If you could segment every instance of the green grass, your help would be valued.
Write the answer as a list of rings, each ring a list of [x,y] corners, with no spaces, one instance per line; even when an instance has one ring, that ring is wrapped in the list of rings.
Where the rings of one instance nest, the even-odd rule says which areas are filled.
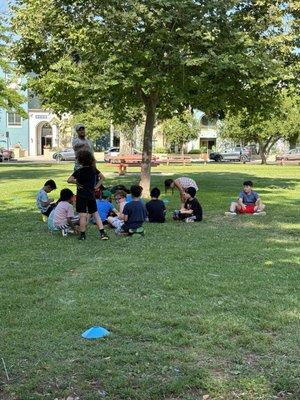
[[[54,178],[60,189],[64,187],[73,165],[0,165],[1,278],[0,283],[0,358],[4,357],[10,378],[7,383],[3,367],[0,363],[0,398],[7,400],[65,399],[69,396],[82,400],[113,399],[165,399],[200,400],[206,393],[211,399],[238,400],[299,399],[299,235],[300,175],[298,166],[203,165],[187,167],[159,167],[154,169],[153,185],[163,186],[165,176],[187,175],[195,179],[200,186],[199,199],[205,211],[204,222],[192,224],[176,223],[170,220],[171,211],[178,206],[178,194],[162,196],[170,200],[168,222],[163,225],[146,225],[146,237],[137,239],[117,237],[111,232],[109,241],[101,242],[94,227],[89,228],[87,242],[80,242],[74,237],[63,238],[59,235],[50,235],[35,209],[34,196],[46,179]],[[243,180],[252,178],[267,207],[267,216],[259,218],[245,216],[234,219],[224,218],[223,213],[239,191]],[[81,339],[81,332],[93,325],[102,325],[112,332],[105,340],[91,342]],[[135,183],[139,179],[134,173],[119,179],[109,167],[103,166],[103,172],[108,174],[107,183]]]

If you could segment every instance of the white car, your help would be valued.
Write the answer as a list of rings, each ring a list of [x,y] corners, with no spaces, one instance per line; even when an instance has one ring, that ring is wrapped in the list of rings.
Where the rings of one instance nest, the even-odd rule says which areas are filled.
[[[54,153],[52,157],[57,161],[74,161],[75,159],[75,153],[73,149],[74,148],[67,148],[60,151]]]
[[[104,161],[109,163],[112,158],[119,156],[120,152],[120,148],[118,147],[111,147],[105,151],[104,154]],[[141,152],[136,149],[133,148],[132,150],[132,154],[142,154]]]

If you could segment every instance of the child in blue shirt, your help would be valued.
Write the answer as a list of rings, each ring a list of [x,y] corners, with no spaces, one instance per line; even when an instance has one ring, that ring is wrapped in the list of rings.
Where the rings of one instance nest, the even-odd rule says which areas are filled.
[[[100,196],[96,195],[96,199],[97,209],[101,219],[104,225],[107,225],[108,223],[107,219],[111,212],[115,213],[117,215],[119,214],[112,204],[108,199],[109,197],[108,193],[105,192],[107,191],[103,191],[101,198]]]
[[[37,207],[41,212],[41,213],[47,217],[49,217],[51,211],[55,208],[56,204],[53,198],[49,198],[48,193],[49,193],[56,189],[56,184],[54,180],[50,179],[50,180],[46,181],[44,185],[39,191],[36,197],[36,203]]]
[[[260,198],[258,193],[252,190],[253,182],[249,180],[243,183],[244,189],[239,193],[239,197],[237,202],[232,202],[230,207],[230,211],[225,213],[225,215],[230,215],[244,214],[263,215],[267,214],[264,212],[265,206],[262,202]]]

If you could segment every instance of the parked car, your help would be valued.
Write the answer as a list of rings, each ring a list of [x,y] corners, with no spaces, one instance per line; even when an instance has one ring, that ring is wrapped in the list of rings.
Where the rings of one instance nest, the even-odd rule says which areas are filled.
[[[276,161],[300,161],[300,147],[299,147],[292,149],[287,152],[280,155],[276,156]]]
[[[230,161],[249,162],[250,160],[249,150],[241,147],[235,147],[234,149],[223,151],[225,152],[214,152],[210,153],[210,159],[215,161],[217,162],[226,161]]]
[[[10,160],[14,158],[14,154],[13,150],[9,150],[4,148],[0,148],[0,162],[2,162],[6,160]]]
[[[74,148],[66,148],[61,151],[54,153],[52,157],[57,161],[74,161],[75,159],[75,153],[73,149]]]
[[[120,152],[120,148],[118,147],[111,147],[105,151],[104,154],[104,161],[106,162],[110,162],[110,158],[111,159],[115,157],[119,156]],[[142,154],[141,152],[136,149],[133,148],[132,150],[132,154]]]

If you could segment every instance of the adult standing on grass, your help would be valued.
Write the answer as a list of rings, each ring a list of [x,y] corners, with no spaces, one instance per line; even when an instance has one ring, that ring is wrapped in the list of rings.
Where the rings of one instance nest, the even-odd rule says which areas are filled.
[[[78,151],[83,150],[89,151],[93,156],[94,154],[93,145],[91,141],[90,140],[86,138],[85,125],[81,123],[80,123],[75,126],[75,131],[77,136],[74,137],[72,142],[72,146],[75,153],[75,161],[74,170],[76,170],[81,167],[80,166],[77,159]]]
[[[186,177],[180,177],[174,180],[170,179],[165,180],[165,191],[169,188],[171,188],[173,193],[173,189],[176,188],[179,192],[182,205],[182,207],[186,200],[185,197],[185,192],[189,187],[193,187],[197,192],[199,188],[196,183],[193,179]]]

